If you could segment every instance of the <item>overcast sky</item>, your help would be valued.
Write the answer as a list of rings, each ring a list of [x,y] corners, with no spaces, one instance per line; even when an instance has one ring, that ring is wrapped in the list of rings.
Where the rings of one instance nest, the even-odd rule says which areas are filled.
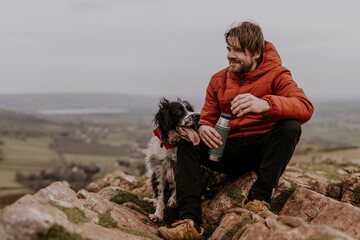
[[[266,39],[274,43],[282,58],[284,66],[290,69],[299,86],[303,88],[310,98],[332,98],[360,96],[359,58],[360,54],[360,1],[349,0],[253,1],[228,0],[39,0],[0,0],[0,94],[17,93],[92,92],[143,94],[161,96],[204,96],[206,87],[212,74],[227,66],[225,45],[223,37],[224,31],[235,21],[253,20],[262,27]]]

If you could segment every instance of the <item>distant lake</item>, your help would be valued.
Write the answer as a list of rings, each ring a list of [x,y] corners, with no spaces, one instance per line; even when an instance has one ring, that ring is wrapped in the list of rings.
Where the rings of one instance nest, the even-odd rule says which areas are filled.
[[[37,111],[37,113],[45,115],[71,115],[90,114],[103,114],[120,113],[124,113],[128,112],[128,109],[108,108],[71,108],[67,109],[49,109],[41,110]]]

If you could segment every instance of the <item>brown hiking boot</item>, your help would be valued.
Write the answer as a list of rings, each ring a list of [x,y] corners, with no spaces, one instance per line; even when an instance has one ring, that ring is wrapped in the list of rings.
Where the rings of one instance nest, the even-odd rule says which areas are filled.
[[[172,224],[172,228],[160,227],[158,230],[161,235],[167,240],[201,240],[204,232],[204,228],[200,227],[200,233],[198,232],[194,226],[194,221],[190,219],[185,219],[183,220],[179,220]]]
[[[257,214],[261,217],[265,218],[269,216],[274,216],[275,214],[268,209],[270,209],[270,205],[267,202],[254,199],[255,200],[251,201],[246,198],[242,200],[242,208],[248,210]]]

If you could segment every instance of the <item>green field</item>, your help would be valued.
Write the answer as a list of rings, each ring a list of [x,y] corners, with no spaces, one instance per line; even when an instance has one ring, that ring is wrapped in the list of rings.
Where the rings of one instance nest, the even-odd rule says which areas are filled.
[[[15,181],[16,172],[29,172],[34,171],[56,165],[58,161],[56,153],[50,151],[47,147],[51,139],[47,138],[39,138],[29,139],[25,141],[23,140],[10,137],[3,137],[2,140],[5,143],[2,147],[3,154],[3,158],[0,162],[0,189],[8,191],[12,188],[19,188],[20,184]]]
[[[1,164],[13,166],[14,165],[24,166],[25,165],[32,165],[33,162],[35,166],[47,166],[55,162],[58,158],[57,154],[53,151],[51,151],[48,147],[52,139],[48,137],[27,138],[26,140],[23,140],[11,137],[3,137],[2,139],[5,143],[2,148],[4,153],[4,159]]]
[[[73,163],[84,165],[95,164],[101,168],[101,172],[96,176],[98,177],[118,169],[134,174],[138,172],[140,167],[144,164],[144,156],[142,152],[151,136],[153,127],[152,121],[153,115],[148,112],[143,112],[108,114],[69,115],[43,116],[44,120],[32,117],[30,118],[17,114],[8,119],[4,114],[0,120],[0,139],[2,143],[0,147],[0,197],[12,193],[31,191],[16,181],[16,173],[28,174],[59,166],[69,165]],[[345,149],[350,146],[360,146],[360,115],[360,110],[357,103],[334,105],[339,112],[335,113],[329,103],[317,105],[313,119],[308,123],[304,124],[302,137],[296,153],[289,164],[313,171],[322,172],[329,177],[338,180],[339,176],[338,171],[342,166],[332,166],[324,164],[312,165],[312,159],[319,155],[339,156],[349,160],[354,159],[359,159],[360,153],[360,148]],[[12,121],[16,117],[16,121]]]
[[[44,121],[31,117],[28,122],[25,115],[12,114],[11,118],[17,121],[6,122],[5,126],[9,126],[0,137],[1,143],[0,148],[1,152],[0,167],[0,197],[6,195],[30,190],[16,181],[16,173],[29,174],[37,173],[41,170],[73,164],[90,165],[94,164],[100,167],[100,172],[96,174],[96,178],[115,170],[122,170],[132,174],[138,174],[144,163],[144,157],[142,150],[146,145],[152,134],[152,115],[148,113],[118,113],[116,114],[96,114],[52,116],[43,116]],[[0,130],[3,121],[7,119],[6,116],[0,119]],[[12,135],[11,129],[16,129]]]
[[[99,177],[109,172],[116,170],[122,170],[131,173],[136,173],[138,167],[144,164],[144,156],[140,149],[145,147],[148,140],[151,136],[151,131],[152,127],[150,114],[141,115],[135,114],[76,115],[49,117],[44,125],[37,124],[37,133],[36,137],[24,134],[21,135],[15,134],[0,135],[2,157],[0,161],[0,196],[21,191],[29,191],[16,181],[16,174],[19,173],[27,174],[39,172],[40,170],[72,164],[88,165],[95,164],[101,168],[101,172],[97,176]],[[27,126],[30,124],[24,120]]]

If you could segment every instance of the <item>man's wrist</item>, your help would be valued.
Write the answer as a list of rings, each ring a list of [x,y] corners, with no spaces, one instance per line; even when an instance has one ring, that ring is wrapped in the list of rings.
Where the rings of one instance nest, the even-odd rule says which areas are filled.
[[[270,109],[270,103],[266,100],[263,99],[264,103],[264,111],[263,112],[265,113],[269,111]]]
[[[198,125],[197,130],[198,134],[200,132],[200,128],[206,125],[202,124],[199,124],[201,125]]]

